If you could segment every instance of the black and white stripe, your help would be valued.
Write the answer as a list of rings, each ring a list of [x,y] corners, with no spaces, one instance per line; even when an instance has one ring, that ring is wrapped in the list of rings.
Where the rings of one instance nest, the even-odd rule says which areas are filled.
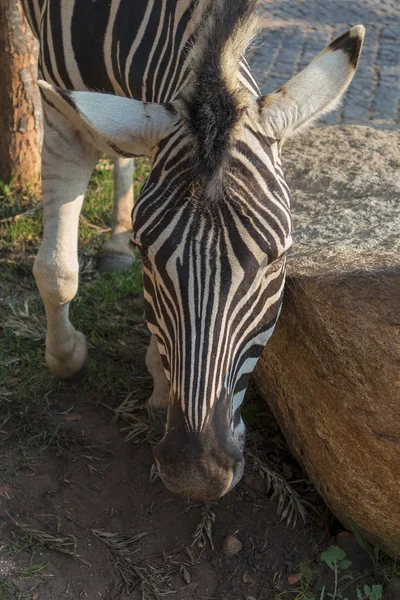
[[[150,102],[168,102],[175,99],[184,85],[188,75],[189,63],[189,51],[193,43],[193,34],[197,25],[194,10],[197,0],[149,0],[145,1],[119,0],[98,3],[85,0],[22,0],[26,16],[33,32],[40,41],[39,67],[42,76],[46,81],[63,89],[80,91],[95,90]],[[258,87],[244,58],[241,64],[240,78],[253,93],[259,94]]]
[[[180,402],[189,431],[200,431],[206,424],[210,410],[217,401],[224,401],[231,410],[232,427],[237,429],[236,438],[243,432],[238,410],[242,402],[250,374],[274,328],[281,307],[285,270],[285,253],[291,242],[291,224],[288,189],[282,177],[277,145],[249,122],[244,124],[245,132],[231,150],[225,192],[230,195],[228,202],[218,200],[210,206],[199,189],[188,194],[193,175],[186,131],[179,126],[162,145],[155,159],[152,172],[134,208],[134,242],[142,249],[146,310],[150,330],[156,335],[173,396]]]
[[[156,335],[174,401],[180,403],[187,428],[192,433],[203,430],[217,403],[224,406],[235,438],[242,440],[243,430],[239,410],[250,374],[274,328],[281,306],[285,274],[285,254],[291,242],[291,225],[288,188],[283,178],[277,140],[270,139],[251,111],[244,111],[234,136],[228,131],[229,143],[219,151],[224,161],[214,171],[224,173],[204,181],[194,167],[196,141],[193,130],[196,113],[181,121],[159,145],[150,176],[133,211],[133,240],[142,252],[146,309],[150,330]],[[184,98],[191,72],[191,47],[196,44],[197,23],[194,0],[166,0],[93,2],[88,0],[22,0],[30,23],[40,42],[40,71],[47,82],[68,90],[95,90],[150,102],[166,103]],[[239,61],[237,80],[253,99],[261,94],[244,58]],[[186,98],[186,109],[193,100]]]

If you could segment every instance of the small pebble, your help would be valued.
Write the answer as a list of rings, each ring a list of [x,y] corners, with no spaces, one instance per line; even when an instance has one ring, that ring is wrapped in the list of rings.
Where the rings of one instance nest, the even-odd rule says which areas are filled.
[[[242,548],[242,544],[241,542],[236,536],[228,535],[225,539],[223,543],[222,552],[227,556],[232,556],[239,553],[240,552]]]
[[[290,575],[288,578],[288,582],[290,585],[294,585],[298,583],[300,580],[300,573],[298,573],[296,574]]]
[[[338,533],[336,537],[340,539],[341,538],[347,538],[351,536],[351,533],[349,531],[343,530]]]
[[[254,584],[255,582],[255,580],[253,576],[247,571],[245,571],[242,576],[242,579],[243,583],[250,585]]]

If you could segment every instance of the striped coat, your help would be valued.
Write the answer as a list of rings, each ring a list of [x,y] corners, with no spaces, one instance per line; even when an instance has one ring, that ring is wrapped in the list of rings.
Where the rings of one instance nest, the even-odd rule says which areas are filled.
[[[140,251],[143,262],[146,315],[152,338],[146,362],[156,385],[150,403],[153,408],[167,408],[168,414],[164,437],[154,452],[161,477],[170,490],[195,498],[213,499],[232,489],[242,475],[245,428],[239,412],[250,375],[275,326],[281,308],[285,275],[286,253],[291,244],[291,223],[288,188],[283,176],[280,153],[284,139],[336,105],[355,72],[364,30],[358,25],[332,43],[308,68],[273,94],[262,97],[243,57],[256,28],[256,0],[24,0],[26,14],[40,42],[41,87],[47,127],[43,151],[45,236],[35,264],[35,274],[48,316],[47,363],[54,374],[66,378],[78,373],[86,359],[85,337],[74,329],[68,319],[68,304],[77,290],[76,233],[84,190],[99,151],[126,157],[145,154],[153,159],[151,172],[132,213],[132,243]]]

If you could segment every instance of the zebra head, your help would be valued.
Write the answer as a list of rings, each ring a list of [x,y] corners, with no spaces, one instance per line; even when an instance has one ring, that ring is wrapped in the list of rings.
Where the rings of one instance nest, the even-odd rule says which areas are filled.
[[[120,155],[146,155],[154,158],[151,173],[133,210],[133,242],[140,250],[143,261],[146,312],[149,328],[155,337],[170,388],[166,431],[154,452],[161,477],[169,489],[193,498],[212,499],[222,496],[238,482],[242,474],[245,428],[239,412],[250,375],[274,328],[280,310],[284,284],[286,253],[292,241],[288,190],[281,167],[280,150],[284,140],[335,106],[354,75],[365,30],[358,25],[333,42],[304,70],[277,91],[264,97],[253,93],[240,65],[252,30],[255,1],[215,1],[195,42],[186,83],[172,103],[162,105],[88,92],[66,92],[41,83],[46,98],[85,136],[89,136],[99,150]]]
[[[255,120],[256,106],[242,118],[219,171],[208,170],[193,153],[193,137],[185,107],[181,106],[181,117],[169,135],[159,144],[152,171],[133,210],[133,240],[142,253],[146,314],[149,327],[155,337],[170,387],[170,398],[166,431],[163,439],[154,451],[160,473],[169,488],[199,498],[223,494],[240,479],[243,469],[243,453],[245,430],[240,411],[249,376],[274,328],[282,301],[285,267],[285,254],[291,243],[291,224],[288,192],[280,166],[278,144]]]

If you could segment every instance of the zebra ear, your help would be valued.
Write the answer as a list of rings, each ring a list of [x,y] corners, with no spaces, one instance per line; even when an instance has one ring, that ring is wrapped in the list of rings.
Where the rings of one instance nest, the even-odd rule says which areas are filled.
[[[59,112],[79,131],[88,133],[98,150],[112,155],[123,156],[152,156],[155,148],[167,131],[177,120],[177,112],[172,104],[167,105],[152,103],[146,103],[128,98],[93,92],[77,92],[67,91],[51,85],[44,81],[38,81],[44,102]]]
[[[268,131],[276,138],[283,140],[310,124],[322,115],[334,109],[338,104],[343,93],[354,76],[362,46],[365,32],[365,28],[361,25],[357,25],[331,43],[301,72],[276,91],[258,99],[258,104]]]

